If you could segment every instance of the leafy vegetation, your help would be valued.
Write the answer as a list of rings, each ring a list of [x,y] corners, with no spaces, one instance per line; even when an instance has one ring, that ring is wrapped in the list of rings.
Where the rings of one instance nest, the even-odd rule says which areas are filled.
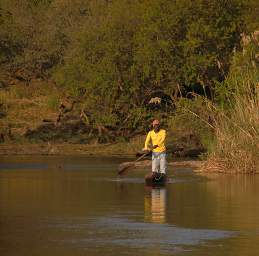
[[[63,138],[66,142],[69,137],[79,135],[85,139],[75,141],[92,143],[95,139],[100,142],[124,141],[146,131],[147,126],[154,117],[161,118],[164,124],[173,134],[178,130],[187,130],[197,135],[210,152],[221,152],[218,131],[232,133],[235,126],[226,128],[226,122],[232,117],[237,119],[237,106],[241,112],[256,93],[254,89],[258,76],[255,71],[258,60],[257,40],[247,44],[248,35],[257,30],[259,25],[258,0],[130,0],[76,0],[72,1],[50,0],[2,0],[0,4],[0,64],[1,116],[0,123],[4,128],[8,122],[10,127],[24,126],[21,134],[31,136],[33,130],[40,126],[39,131],[45,135],[38,140],[48,140],[58,138],[44,132],[47,130],[56,134],[59,129],[58,139],[62,141],[62,133],[70,128],[70,132]],[[52,123],[47,128],[40,122],[51,119]],[[257,129],[257,121],[248,129]],[[23,108],[17,108],[17,104],[22,104]],[[30,107],[25,99],[31,100]],[[245,113],[252,118],[252,113]]]
[[[214,106],[219,108],[215,117],[215,133],[217,139],[213,154],[209,157],[215,161],[215,158],[223,162],[226,168],[230,168],[236,172],[251,173],[258,171],[259,163],[259,156],[258,154],[259,146],[259,63],[258,55],[259,49],[259,32],[255,32],[248,36],[243,36],[243,42],[244,48],[242,52],[234,55],[231,68],[227,78],[218,89],[219,93],[220,106]]]

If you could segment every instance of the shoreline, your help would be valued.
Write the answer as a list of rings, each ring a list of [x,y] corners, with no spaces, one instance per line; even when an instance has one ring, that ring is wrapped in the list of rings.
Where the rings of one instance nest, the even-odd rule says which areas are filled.
[[[128,143],[92,144],[89,145],[85,144],[74,144],[64,143],[56,144],[46,143],[28,144],[6,143],[4,144],[0,144],[0,157],[17,156],[68,156],[103,157],[107,157],[122,158],[126,160],[124,163],[131,162],[136,160],[136,156],[137,149]],[[236,170],[227,170],[222,166],[217,164],[217,162],[211,163],[208,167],[208,161],[205,160],[193,159],[186,157],[182,158],[174,157],[169,156],[168,166],[175,168],[192,169],[196,173],[200,175],[234,175],[238,175],[250,174],[248,173],[243,173]],[[135,164],[136,168],[147,168],[151,167],[151,160],[149,160],[145,159]],[[259,174],[256,170],[253,174]],[[210,166],[213,165],[213,168]]]
[[[189,168],[193,169],[194,172],[199,172],[199,169],[203,166],[204,162],[204,161],[199,160],[183,159],[173,159],[169,161],[168,161],[167,165],[174,168]],[[151,166],[151,160],[142,160],[144,161],[136,162],[135,164],[135,168],[150,168]],[[126,164],[127,164],[127,162],[123,163]]]
[[[98,154],[100,156],[120,156],[129,157],[135,154],[136,151],[134,150],[119,144],[89,144],[91,145],[83,144],[71,144],[67,143],[55,144],[48,143],[26,144],[21,144],[12,143],[8,144],[0,144],[0,156],[27,155],[81,155],[94,156]]]
[[[67,143],[57,144],[44,143],[38,144],[17,144],[0,144],[0,157],[17,156],[62,156],[71,155],[76,156],[97,157],[113,157],[129,159],[129,161],[134,161],[136,152],[132,147],[125,146],[125,143],[111,144],[98,144],[94,145],[78,144],[65,144]],[[196,160],[185,158],[173,158],[169,157],[168,166],[176,168],[190,168],[194,170],[200,169],[204,161]],[[139,162],[136,162],[136,168],[147,168],[151,166],[151,160],[145,159]]]

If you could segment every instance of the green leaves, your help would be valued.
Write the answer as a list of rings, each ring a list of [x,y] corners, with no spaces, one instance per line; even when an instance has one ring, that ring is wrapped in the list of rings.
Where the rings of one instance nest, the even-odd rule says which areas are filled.
[[[255,1],[231,0],[226,1],[210,0],[131,0],[110,1],[102,0],[79,0],[71,1],[49,0],[20,1],[19,8],[14,0],[2,0],[0,12],[0,63],[9,64],[14,69],[22,68],[30,71],[31,77],[44,77],[52,78],[61,87],[74,96],[83,98],[96,123],[109,124],[123,123],[124,119],[130,114],[127,120],[134,129],[151,116],[154,111],[147,104],[151,97],[161,96],[156,93],[161,93],[169,98],[175,98],[178,90],[184,88],[189,92],[200,86],[202,92],[206,86],[213,94],[218,81],[222,81],[228,71],[233,50],[239,48],[240,34],[247,25],[246,6],[255,6]],[[162,111],[162,106],[156,106],[156,110]]]
[[[149,1],[112,1],[98,12],[92,4],[90,10],[91,18],[82,20],[81,26],[76,34],[76,39],[67,50],[62,64],[56,71],[66,76],[61,84],[71,87],[84,88],[88,99],[91,95],[95,95],[92,105],[98,105],[101,100],[104,108],[112,112],[125,109],[125,116],[129,108],[124,106],[134,106],[134,110],[139,109],[148,116],[146,103],[153,92],[162,91],[172,97],[178,89],[176,85],[184,87],[191,91],[195,87],[200,86],[203,92],[207,86],[212,92],[215,85],[214,81],[222,80],[222,74],[227,72],[231,53],[234,48],[239,45],[239,38],[242,22],[242,2],[237,0],[227,1],[211,1],[199,0],[191,1],[187,0],[183,1],[155,0]],[[95,108],[92,112],[100,116],[104,114],[103,109],[98,112]],[[118,122],[123,122],[123,115],[117,113]],[[142,114],[142,120],[146,119]],[[221,69],[218,68],[221,62]],[[132,126],[136,126],[133,121]]]

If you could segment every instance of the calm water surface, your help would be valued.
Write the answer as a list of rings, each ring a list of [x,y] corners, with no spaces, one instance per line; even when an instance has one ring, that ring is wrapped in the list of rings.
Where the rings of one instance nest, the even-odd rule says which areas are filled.
[[[235,256],[258,255],[259,249],[259,176],[226,176],[218,178],[206,178],[195,175],[191,170],[176,170],[172,169],[168,171],[171,181],[165,188],[155,189],[145,187],[143,178],[147,171],[141,170],[130,171],[124,178],[117,177],[116,173],[118,164],[124,159],[73,157],[0,157],[0,256],[47,255],[53,256],[82,255],[94,256],[99,255],[198,255],[231,255]]]

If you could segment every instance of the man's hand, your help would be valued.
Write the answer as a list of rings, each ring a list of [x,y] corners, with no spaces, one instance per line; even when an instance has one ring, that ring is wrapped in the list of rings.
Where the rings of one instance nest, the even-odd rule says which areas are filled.
[[[143,153],[147,153],[151,151],[151,149],[147,148],[143,148],[142,151]]]
[[[139,156],[146,155],[147,156],[151,154],[152,150],[151,152],[151,149],[147,148],[142,148],[142,150],[137,152],[136,155],[136,157],[141,157]]]
[[[158,147],[158,145],[153,145],[152,148],[152,150]]]

